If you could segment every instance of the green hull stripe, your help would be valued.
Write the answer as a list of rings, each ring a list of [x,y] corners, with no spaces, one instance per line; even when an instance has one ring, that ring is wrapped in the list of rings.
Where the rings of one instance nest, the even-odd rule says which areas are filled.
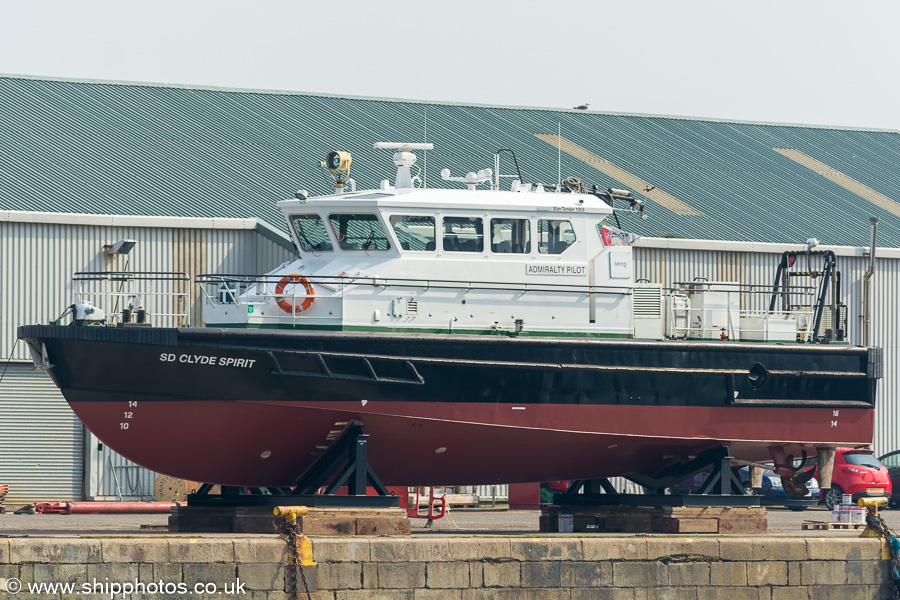
[[[425,328],[421,329],[405,328],[327,325],[299,324],[295,325],[273,324],[239,323],[207,323],[206,327],[216,328],[249,329],[305,330],[326,331],[380,332],[397,333],[455,334],[462,335],[509,335],[514,332],[504,330],[447,329],[433,328]],[[517,334],[521,336],[548,337],[595,338],[620,339],[634,339],[628,334],[595,333],[550,331],[526,331]],[[720,342],[721,338],[686,338],[691,341],[702,342]],[[838,342],[830,341],[828,345],[837,345],[848,346],[850,342]],[[772,340],[768,342],[757,341],[757,343],[766,343],[779,344],[792,342],[776,341]]]
[[[514,332],[504,330],[493,330],[457,329],[451,330],[443,328],[403,328],[381,327],[300,324],[295,325],[273,324],[239,323],[208,323],[205,327],[244,329],[266,329],[299,330],[370,332],[409,333],[455,334],[466,335],[508,335]],[[517,335],[526,336],[576,337],[629,339],[633,336],[625,334],[545,331],[538,332],[526,330]]]

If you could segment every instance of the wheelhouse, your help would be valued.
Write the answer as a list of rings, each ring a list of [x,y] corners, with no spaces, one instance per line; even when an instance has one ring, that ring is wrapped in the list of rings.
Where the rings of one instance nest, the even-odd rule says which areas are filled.
[[[393,186],[385,179],[377,190],[356,191],[349,177],[350,156],[339,152],[339,168],[330,168],[336,193],[315,198],[299,191],[295,198],[278,202],[300,257],[263,276],[210,275],[197,278],[205,287],[204,320],[210,326],[468,333],[481,334],[510,332],[520,335],[546,335],[764,341],[846,341],[846,319],[836,298],[839,279],[829,256],[817,281],[812,273],[790,273],[790,264],[779,271],[781,279],[768,289],[748,289],[735,282],[683,282],[664,290],[661,283],[635,282],[631,244],[637,237],[608,224],[609,217],[622,208],[643,215],[643,205],[626,190],[590,191],[575,177],[549,187],[514,180],[508,190],[501,190],[499,178],[488,169],[454,178],[444,169],[441,179],[465,184],[466,190],[426,188],[410,171],[416,157],[408,149],[417,145],[375,144],[399,150],[393,155],[398,174]],[[786,281],[796,274],[814,278],[807,286]],[[772,298],[767,310],[758,299]],[[809,248],[809,257],[822,252]]]

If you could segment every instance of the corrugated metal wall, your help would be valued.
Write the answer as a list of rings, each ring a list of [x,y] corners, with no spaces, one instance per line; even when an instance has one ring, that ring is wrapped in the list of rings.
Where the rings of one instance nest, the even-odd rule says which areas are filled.
[[[155,496],[155,483],[158,474],[133,463],[108,448],[90,431],[86,431],[85,454],[85,500],[153,500]]]
[[[0,221],[0,288],[3,292],[0,302],[0,358],[10,357],[17,327],[22,324],[50,322],[55,319],[73,302],[75,289],[71,280],[74,273],[80,271],[127,270],[132,271],[185,271],[192,277],[200,273],[262,273],[292,257],[291,252],[250,229],[193,229],[181,228],[88,226],[53,223]],[[130,254],[110,258],[101,247],[121,239],[133,239],[138,241]],[[29,359],[27,349],[19,344],[12,359]],[[199,286],[192,284],[189,291],[198,299]]]
[[[98,450],[96,437],[88,442],[90,472],[85,472],[84,436],[82,426],[46,373],[31,370],[30,356],[24,344],[15,344],[15,330],[21,324],[53,321],[74,301],[73,273],[80,271],[126,270],[135,271],[186,271],[191,278],[202,272],[261,273],[291,257],[291,252],[250,229],[199,229],[156,227],[119,227],[57,223],[0,221],[0,372],[10,355],[13,361],[0,384],[0,484],[10,484],[7,507],[38,501],[82,500],[83,493],[90,497],[135,499],[152,497],[155,474],[137,466],[105,447]],[[137,239],[136,247],[127,255],[110,259],[101,246],[121,239]],[[186,291],[192,294],[195,322],[199,323],[199,286],[192,283]]]
[[[876,451],[879,455],[900,448],[900,389],[900,319],[900,303],[897,298],[900,288],[900,260],[888,261],[877,260],[879,270],[874,278],[875,282],[873,320],[873,344],[882,347],[884,351],[884,377],[879,392],[879,407],[877,411],[877,421],[875,445]],[[852,291],[856,299],[854,306],[858,307],[861,290],[860,285],[854,285]],[[856,268],[860,275],[865,270],[864,259]]]
[[[31,362],[10,364],[0,385],[0,484],[9,484],[9,492],[3,506],[10,510],[35,501],[45,500],[66,501],[81,499],[83,475],[83,427],[46,373],[32,370]]]
[[[710,250],[692,250],[646,247],[636,246],[635,251],[636,278],[645,278],[668,287],[679,281],[691,281],[696,277],[705,277],[711,280],[729,280],[751,285],[772,285],[782,253],[757,251],[753,252]],[[872,345],[883,347],[884,353],[884,377],[879,384],[874,448],[877,456],[900,448],[900,428],[898,424],[898,390],[900,384],[900,304],[895,300],[900,287],[900,260],[891,258],[877,258],[874,295]],[[841,299],[848,307],[848,325],[853,343],[860,343],[861,289],[863,275],[868,265],[868,259],[861,256],[838,256],[837,265],[842,277]],[[754,302],[745,308],[761,308],[765,301],[764,296],[754,296]]]

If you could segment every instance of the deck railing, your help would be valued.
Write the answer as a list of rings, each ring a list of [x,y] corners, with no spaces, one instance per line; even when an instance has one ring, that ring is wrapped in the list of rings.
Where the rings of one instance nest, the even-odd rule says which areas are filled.
[[[137,323],[138,310],[142,310],[145,322],[160,327],[181,327],[189,325],[190,313],[189,276],[182,272],[127,272],[99,271],[95,272],[77,272],[73,277],[76,299],[80,302],[88,301],[107,312],[106,324],[112,326],[121,324],[127,319],[129,323]]]
[[[687,282],[675,282],[675,287],[667,288],[667,292],[687,295],[718,292],[726,294],[726,304],[722,306],[683,309],[687,314],[687,326],[680,327],[674,322],[670,328],[673,337],[680,338],[698,337],[705,339],[719,338],[722,332],[729,339],[748,339],[747,334],[755,334],[753,338],[762,341],[770,341],[770,322],[778,320],[785,321],[793,320],[795,327],[793,334],[798,342],[812,342],[812,324],[815,318],[817,287],[808,285],[775,286],[764,284],[744,284],[729,282],[710,282],[704,279]],[[726,313],[725,331],[702,324],[702,315],[707,312]],[[768,311],[767,306],[773,295],[789,298],[800,303],[786,310]],[[742,302],[765,307],[761,308],[740,308],[732,310],[732,303],[736,298],[739,308]],[[747,327],[747,319],[758,319],[762,321],[761,327]],[[736,313],[738,322],[733,319]]]
[[[313,284],[332,290],[344,289],[349,286],[367,286],[383,288],[395,287],[429,289],[464,289],[468,291],[481,290],[529,292],[534,291],[585,294],[608,294],[631,295],[631,286],[609,286],[571,285],[555,283],[516,283],[452,280],[348,276],[344,276],[304,276]],[[202,274],[194,280],[204,288],[204,300],[211,303],[236,302],[240,296],[252,287],[257,286],[257,293],[253,297],[262,299],[275,297],[274,289],[285,276],[277,275]],[[279,294],[279,298],[304,298],[309,296],[301,293]]]

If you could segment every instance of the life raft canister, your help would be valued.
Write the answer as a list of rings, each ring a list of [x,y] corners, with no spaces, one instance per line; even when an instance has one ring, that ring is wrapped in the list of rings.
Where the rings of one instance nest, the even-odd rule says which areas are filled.
[[[301,313],[309,309],[312,305],[314,301],[315,289],[309,279],[299,274],[291,274],[282,278],[276,286],[274,294],[278,306],[290,314]],[[284,288],[290,284],[302,284],[308,297],[304,298],[299,305],[294,305],[284,297]]]

